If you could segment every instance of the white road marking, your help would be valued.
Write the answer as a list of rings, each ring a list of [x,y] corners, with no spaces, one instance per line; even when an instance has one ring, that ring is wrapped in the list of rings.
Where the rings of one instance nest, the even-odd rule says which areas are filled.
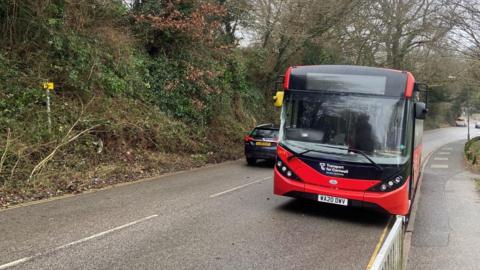
[[[123,225],[104,231],[82,239],[57,247],[51,250],[33,255],[29,257],[25,257],[2,265],[0,265],[0,270],[2,270],[30,261],[34,259],[57,251],[62,250],[75,245],[97,238],[102,236],[137,224],[148,220],[159,216],[155,214]]]
[[[448,152],[439,152],[436,154],[443,155],[449,155],[452,153]]]
[[[445,150],[450,151],[454,149],[451,147],[446,147],[442,148],[442,150]]]
[[[36,256],[30,256],[32,257],[27,257],[11,262],[0,266],[0,269],[7,269],[7,268],[15,266],[28,261],[34,258]]]
[[[450,166],[447,165],[439,164],[433,164],[432,163],[431,168],[446,169]]]
[[[435,157],[434,160],[441,161],[447,161],[450,159],[446,157]]]
[[[271,176],[269,177],[268,177],[251,182],[247,183],[243,185],[232,188],[215,194],[210,195],[209,198],[212,198],[223,195],[227,193],[235,191],[246,187],[251,185],[265,181],[272,178]]]

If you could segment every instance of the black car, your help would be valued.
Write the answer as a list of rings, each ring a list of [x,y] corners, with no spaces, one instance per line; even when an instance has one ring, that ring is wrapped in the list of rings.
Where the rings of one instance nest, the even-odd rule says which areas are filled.
[[[254,165],[258,159],[271,160],[275,160],[276,156],[276,148],[278,139],[279,127],[273,124],[264,124],[256,127],[251,131],[249,135],[245,136],[244,143],[245,141],[245,154],[248,165]]]

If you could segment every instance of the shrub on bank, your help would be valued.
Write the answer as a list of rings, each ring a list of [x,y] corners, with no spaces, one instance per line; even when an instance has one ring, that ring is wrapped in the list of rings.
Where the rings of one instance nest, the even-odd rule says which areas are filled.
[[[468,163],[474,166],[478,165],[480,162],[480,137],[475,137],[466,143],[464,149],[465,157]]]
[[[255,125],[257,116],[266,115],[263,94],[249,81],[243,51],[223,42],[219,31],[211,31],[210,25],[200,20],[198,25],[187,25],[180,23],[190,17],[189,12],[199,9],[194,17],[216,22],[223,13],[210,17],[210,5],[197,7],[194,2],[174,21],[189,29],[173,27],[168,19],[160,25],[155,17],[151,24],[139,22],[121,1],[58,1],[40,0],[36,1],[0,1],[0,132],[0,207],[28,200],[81,191],[182,169],[186,169],[242,156],[242,133]],[[51,93],[51,129],[47,125],[46,94],[40,83],[47,80],[56,82],[56,90]]]

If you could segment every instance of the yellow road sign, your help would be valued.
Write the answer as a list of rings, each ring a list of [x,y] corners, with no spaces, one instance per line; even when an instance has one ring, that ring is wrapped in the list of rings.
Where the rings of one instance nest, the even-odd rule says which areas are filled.
[[[54,83],[52,82],[44,82],[43,84],[43,88],[47,90],[54,90]]]

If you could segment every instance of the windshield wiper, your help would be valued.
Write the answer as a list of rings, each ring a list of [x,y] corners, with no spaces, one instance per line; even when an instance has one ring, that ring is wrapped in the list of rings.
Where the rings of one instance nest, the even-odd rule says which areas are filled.
[[[382,171],[383,171],[383,168],[370,158],[366,153],[362,151],[357,149],[341,147],[326,145],[320,145],[323,147],[335,149],[346,150],[347,152],[351,152],[356,153],[361,155],[369,161],[377,170]]]
[[[332,154],[332,152],[317,150],[311,149],[307,149],[302,147],[294,146],[301,149],[303,149],[306,151],[300,152],[298,153],[291,150],[290,151],[293,155],[290,156],[286,159],[289,161],[295,157],[299,157],[304,155],[305,154],[309,152],[314,152],[326,154]]]
[[[374,161],[365,153],[362,151],[357,149],[341,147],[325,145],[320,145],[323,147],[334,149],[344,150],[348,152],[351,152],[356,153],[361,155],[365,158],[371,163],[373,167],[380,171],[383,171],[384,169]],[[315,150],[313,149],[308,149],[301,147],[295,146],[298,148],[306,150],[298,153],[290,150],[291,151],[293,155],[288,157],[287,160],[289,161],[295,157],[299,157],[304,155],[305,154],[310,152],[314,152],[328,154],[336,154],[328,151]]]

